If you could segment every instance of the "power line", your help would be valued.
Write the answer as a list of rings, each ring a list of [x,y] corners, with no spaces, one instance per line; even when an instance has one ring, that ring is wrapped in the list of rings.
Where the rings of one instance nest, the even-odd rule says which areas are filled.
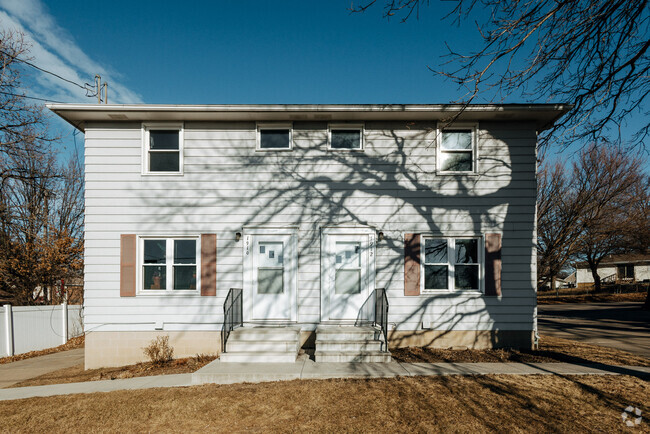
[[[40,98],[36,97],[31,97],[26,95],[22,95],[8,92],[0,91],[0,94],[3,94],[11,96],[36,100],[48,102],[60,103],[65,104],[65,102],[49,99]]]
[[[58,78],[81,88],[85,90],[89,90],[85,85],[81,85],[71,80],[65,78],[53,72],[44,69],[28,61],[19,58],[4,51],[0,50],[0,54],[1,53],[27,65],[32,67],[42,72],[49,74]]]

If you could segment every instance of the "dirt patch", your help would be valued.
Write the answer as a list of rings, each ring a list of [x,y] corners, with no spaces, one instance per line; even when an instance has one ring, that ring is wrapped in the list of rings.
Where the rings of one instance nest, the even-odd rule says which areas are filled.
[[[85,370],[83,364],[51,372],[47,374],[14,384],[9,388],[55,384],[120,379],[149,376],[189,373],[194,372],[217,358],[215,355],[197,355],[196,357],[176,359],[164,364],[154,364],[150,362],[142,363],[120,367]]]
[[[588,295],[584,294],[580,295],[561,295],[558,297],[551,295],[538,296],[537,301],[538,305],[564,304],[567,303],[583,303],[606,302],[637,302],[644,303],[648,294],[644,292],[639,292],[637,293],[605,294]]]
[[[456,363],[517,362],[524,363],[561,362],[582,364],[591,363],[601,363],[611,365],[623,365],[650,366],[650,359],[639,356],[616,349],[582,343],[565,339],[547,336],[541,336],[538,350],[499,349],[485,350],[459,350],[413,347],[390,350],[394,359],[401,362],[414,363],[438,363],[443,362]]]
[[[541,432],[624,432],[628,430],[620,417],[626,406],[638,407],[645,414],[650,413],[650,382],[627,376],[585,376],[565,377],[549,376],[416,377],[391,379],[351,380],[304,380],[256,384],[210,385],[181,388],[140,390],[40,398],[0,402],[0,412],[3,416],[2,429],[11,432],[45,432],[77,430],[89,432],[192,432],[196,431],[231,432],[513,432],[518,433]],[[646,418],[634,432],[649,432]]]
[[[4,364],[17,361],[31,358],[45,355],[84,347],[85,340],[85,336],[81,336],[70,339],[66,344],[60,346],[43,350],[35,351],[30,352],[12,356],[0,358],[0,364]]]

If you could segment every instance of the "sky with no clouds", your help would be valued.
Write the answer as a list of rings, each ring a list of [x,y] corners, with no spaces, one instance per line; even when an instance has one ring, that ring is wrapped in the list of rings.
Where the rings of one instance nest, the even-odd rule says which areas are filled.
[[[441,70],[448,49],[445,44],[464,52],[479,48],[480,40],[471,18],[461,28],[442,18],[454,7],[452,1],[434,1],[405,23],[382,17],[382,2],[364,13],[350,13],[351,0],[305,1],[265,1],[259,0],[217,1],[112,0],[105,2],[66,0],[0,0],[0,28],[21,31],[31,45],[31,61],[36,65],[78,84],[91,83],[97,73],[108,83],[109,103],[195,104],[314,103],[446,103],[463,99],[464,91],[430,70]],[[24,92],[29,96],[60,102],[97,102],[80,87],[29,67]],[[72,128],[56,120],[63,136],[62,145],[68,152],[72,145]],[[525,102],[511,98],[504,102]]]

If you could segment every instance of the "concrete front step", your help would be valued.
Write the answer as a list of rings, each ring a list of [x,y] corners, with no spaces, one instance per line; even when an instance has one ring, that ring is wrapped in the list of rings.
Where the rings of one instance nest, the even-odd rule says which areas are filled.
[[[220,361],[223,363],[289,363],[294,363],[297,359],[297,351],[287,352],[264,352],[242,351],[236,352],[228,352],[220,354]]]
[[[220,358],[221,362],[232,363],[292,363],[296,361],[300,347],[300,327],[279,327],[245,326],[232,331],[226,343],[226,352],[221,354]]]
[[[316,362],[321,362],[348,363],[352,362],[365,363],[387,363],[392,361],[390,353],[386,351],[381,351],[382,344],[381,337],[381,333],[378,328],[367,326],[358,327],[346,325],[319,325],[316,330],[316,345],[315,358]]]
[[[356,362],[359,363],[390,363],[392,360],[390,353],[378,351],[366,351],[362,352],[354,351],[322,351],[316,350],[315,357],[316,362],[323,363],[331,362],[336,363]]]
[[[319,325],[316,330],[316,341],[358,341],[365,340],[369,341],[374,340],[379,333],[377,329],[368,326],[364,327],[325,325]]]
[[[381,351],[382,342],[375,340],[352,340],[348,341],[336,340],[326,341],[322,340],[318,340],[316,345],[319,351],[324,352],[347,352],[354,351],[358,352],[369,351]]]
[[[231,331],[228,341],[232,339],[244,341],[284,341],[297,339],[299,341],[300,333],[300,327],[241,327]]]
[[[228,353],[235,352],[293,352],[297,353],[300,349],[298,340],[230,340],[233,338],[229,338],[227,342],[227,347],[226,349]]]

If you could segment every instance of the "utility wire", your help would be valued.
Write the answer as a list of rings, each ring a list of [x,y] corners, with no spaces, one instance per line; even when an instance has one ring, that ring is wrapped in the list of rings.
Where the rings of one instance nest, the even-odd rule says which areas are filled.
[[[48,102],[60,103],[65,104],[65,102],[49,99],[40,98],[36,97],[31,97],[26,95],[22,95],[8,92],[0,91],[0,94],[3,94],[11,96],[36,100]]]
[[[77,86],[85,90],[88,90],[88,88],[73,81],[65,78],[53,72],[44,69],[28,61],[19,58],[4,51],[0,50],[0,54],[1,53],[16,60],[34,68],[42,72],[49,74],[58,78],[62,80]]]

